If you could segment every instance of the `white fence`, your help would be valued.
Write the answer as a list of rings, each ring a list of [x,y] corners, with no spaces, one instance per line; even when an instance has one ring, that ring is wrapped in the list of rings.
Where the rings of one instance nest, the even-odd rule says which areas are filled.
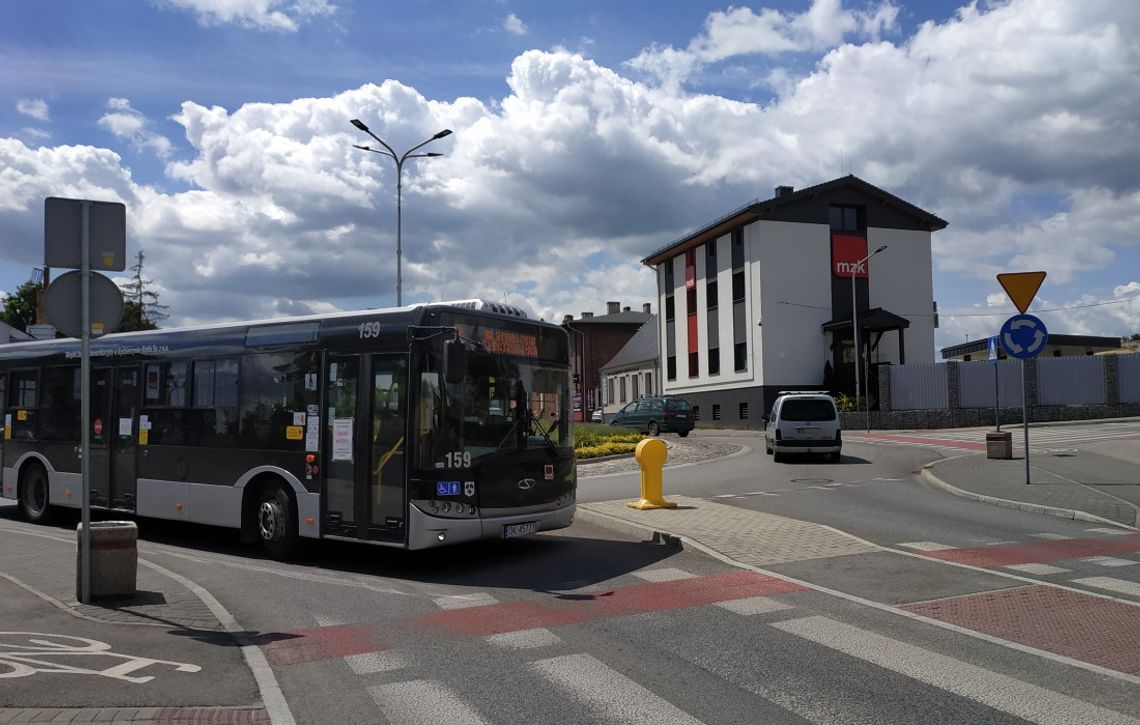
[[[959,399],[961,408],[987,408],[991,409],[995,407],[995,366],[998,380],[998,396],[1000,407],[1022,407],[1022,362],[1015,360],[999,360],[997,364],[987,361],[964,362],[958,365],[959,375]]]
[[[1119,380],[1119,399],[1121,403],[1140,403],[1140,354],[1117,355]]]
[[[1104,356],[1067,356],[1038,358],[1037,363],[1038,405],[1096,405],[1105,403]]]
[[[890,404],[892,410],[939,410],[949,408],[947,365],[938,363],[892,366],[890,377]]]

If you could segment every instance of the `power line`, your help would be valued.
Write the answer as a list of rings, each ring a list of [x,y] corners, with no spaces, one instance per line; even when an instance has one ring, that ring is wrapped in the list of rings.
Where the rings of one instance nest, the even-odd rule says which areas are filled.
[[[1080,309],[1125,303],[1133,301],[1140,300],[1140,294],[1133,297],[1085,304],[1029,310],[1033,313],[1039,313]],[[990,317],[1007,316],[1011,313],[1007,311],[980,313],[953,313],[944,311],[937,314],[941,317],[953,318],[962,317]],[[780,304],[820,310],[831,310],[831,307],[804,304],[781,300]],[[895,313],[903,317],[914,318],[933,318],[936,313]]]

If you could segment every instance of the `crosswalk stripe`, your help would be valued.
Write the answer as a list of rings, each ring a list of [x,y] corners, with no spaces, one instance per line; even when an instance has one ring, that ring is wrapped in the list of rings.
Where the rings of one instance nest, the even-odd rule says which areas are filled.
[[[368,691],[382,711],[388,722],[404,725],[437,725],[442,722],[451,725],[490,725],[479,714],[443,683],[426,680],[415,680],[369,687]]]
[[[1128,535],[1134,532],[1130,531],[1111,527],[1101,527],[1097,528],[1090,528],[1085,530],[1087,531],[1113,536],[1121,536]]]
[[[397,651],[380,651],[347,656],[343,658],[354,673],[360,675],[384,672],[389,672],[407,667],[410,663],[408,653]]]
[[[1105,567],[1120,567],[1140,564],[1140,561],[1117,558],[1108,556],[1095,556],[1079,559],[1081,561]]]
[[[942,544],[937,542],[922,541],[918,542],[899,543],[898,546],[904,547],[920,551],[937,551],[948,550],[956,548],[952,546]]]
[[[548,629],[542,628],[531,629],[508,632],[487,636],[486,641],[490,644],[508,649],[528,649],[554,645],[563,642],[560,638]]]
[[[433,600],[436,605],[442,609],[447,610],[476,607],[495,604],[499,601],[489,594],[484,592],[478,592],[476,593],[461,595],[451,595],[438,597]]]
[[[1028,535],[1041,539],[1058,541],[1059,540],[1068,540],[1076,538],[1072,536],[1049,533],[1034,533]]]
[[[1087,577],[1089,578],[1076,579],[1072,581],[1074,583],[1114,592],[1121,593],[1136,597],[1140,597],[1140,583],[1108,577]]]
[[[1025,564],[1015,564],[1003,566],[1002,568],[1028,574],[1039,575],[1045,575],[1065,573],[1070,570],[1059,567],[1040,563],[1027,563]]]
[[[662,582],[679,580],[684,579],[696,578],[696,575],[677,568],[661,568],[659,569],[651,569],[633,572],[634,576],[650,582]]]
[[[791,609],[790,605],[784,603],[768,597],[759,596],[715,603],[716,605],[734,613],[747,616],[763,614]]]
[[[821,616],[814,616],[774,623],[772,627],[963,697],[968,698],[1005,713],[1044,725],[1066,725],[1085,722],[1140,725],[1140,720],[1073,698],[898,640]]]
[[[529,666],[549,682],[591,709],[595,716],[591,721],[607,719],[630,725],[658,725],[665,723],[680,725],[702,725],[700,721],[588,654],[575,654],[533,662]]]

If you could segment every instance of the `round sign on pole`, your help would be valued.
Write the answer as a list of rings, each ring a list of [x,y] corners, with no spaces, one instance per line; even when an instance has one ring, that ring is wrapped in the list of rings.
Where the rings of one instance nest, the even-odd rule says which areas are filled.
[[[1019,314],[1011,317],[1004,323],[999,334],[999,339],[1002,346],[1010,357],[1023,360],[1035,358],[1044,350],[1048,341],[1048,332],[1043,322],[1035,316],[1026,314]]]
[[[44,300],[45,312],[52,323],[64,335],[77,338],[82,336],[82,272],[72,270],[55,279],[46,290]],[[114,331],[122,321],[124,306],[121,290],[108,278],[93,271],[90,275],[90,313],[91,335],[95,336]]]

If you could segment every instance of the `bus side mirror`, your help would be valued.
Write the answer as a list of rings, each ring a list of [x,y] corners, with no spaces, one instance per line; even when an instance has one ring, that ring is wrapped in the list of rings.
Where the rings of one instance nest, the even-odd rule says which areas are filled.
[[[464,382],[466,367],[466,349],[461,340],[454,339],[444,342],[444,351],[445,381],[449,384],[458,384]]]

